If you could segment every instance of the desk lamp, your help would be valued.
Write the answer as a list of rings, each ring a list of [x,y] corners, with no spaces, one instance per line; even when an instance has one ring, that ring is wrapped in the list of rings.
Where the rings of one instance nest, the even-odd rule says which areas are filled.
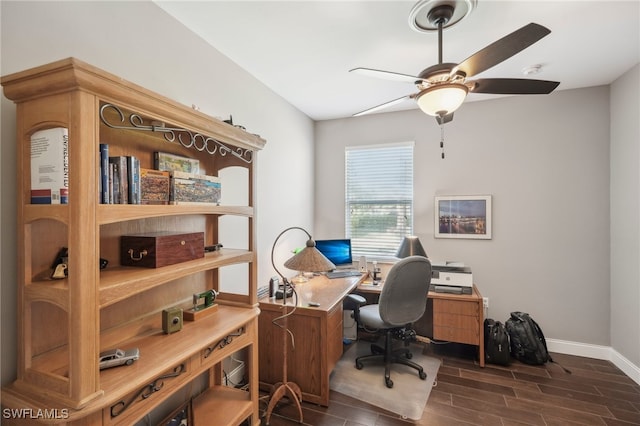
[[[315,272],[323,272],[335,269],[335,265],[330,261],[319,251],[315,248],[315,242],[310,234],[302,228],[298,227],[290,227],[281,232],[276,239],[272,247],[271,258],[271,262],[274,269],[281,278],[284,286],[283,291],[283,315],[273,320],[273,323],[283,329],[283,380],[275,385],[271,393],[270,400],[266,413],[265,420],[268,426],[272,411],[279,400],[286,396],[296,404],[300,418],[300,423],[304,422],[301,405],[302,395],[300,388],[296,383],[287,380],[287,334],[291,335],[292,347],[295,347],[294,340],[294,336],[288,328],[287,322],[288,316],[295,311],[297,303],[297,294],[289,281],[278,269],[275,264],[274,257],[274,252],[278,241],[282,235],[291,230],[296,229],[300,230],[306,233],[308,239],[305,247],[284,263],[286,268],[298,271]],[[296,300],[292,311],[287,313],[286,295],[288,287],[291,287]],[[282,325],[275,322],[282,318],[284,321]]]
[[[308,280],[304,273],[306,272],[310,272],[312,271],[307,271],[299,270],[297,275],[290,280],[291,283],[295,284],[299,284],[303,283],[308,282]],[[293,250],[293,255],[297,254],[303,250],[305,248],[297,248]],[[291,268],[289,269],[293,269],[295,268]]]
[[[426,253],[417,236],[405,236],[396,254],[396,257],[401,258],[405,258],[409,256],[419,256],[428,257]]]

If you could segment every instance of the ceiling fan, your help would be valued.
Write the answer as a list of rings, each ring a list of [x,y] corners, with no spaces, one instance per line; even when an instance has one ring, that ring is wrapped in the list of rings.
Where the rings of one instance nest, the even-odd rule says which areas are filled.
[[[358,116],[370,113],[393,106],[408,99],[415,99],[419,107],[427,114],[435,117],[438,123],[442,125],[452,120],[454,111],[462,105],[468,93],[497,94],[549,94],[561,83],[552,81],[510,78],[491,78],[468,80],[468,79],[508,59],[548,35],[551,31],[545,27],[535,23],[528,24],[482,49],[458,64],[442,62],[442,33],[444,28],[458,22],[461,18],[454,17],[455,7],[450,1],[430,5],[426,17],[429,25],[438,31],[438,64],[427,67],[416,76],[367,68],[354,68],[349,72],[397,81],[413,83],[417,86],[418,92],[387,102],[354,114]],[[425,2],[420,2],[417,6],[423,6]],[[451,23],[452,17],[457,20]],[[414,10],[411,16],[415,16]]]

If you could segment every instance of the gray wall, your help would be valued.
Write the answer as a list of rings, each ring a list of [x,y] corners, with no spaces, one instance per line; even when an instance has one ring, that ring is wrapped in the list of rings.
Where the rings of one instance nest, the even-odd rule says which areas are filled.
[[[611,318],[611,344],[619,353],[636,366],[640,366],[640,135],[640,65],[636,66],[611,85]]]
[[[267,145],[258,157],[258,262],[260,282],[266,285],[273,272],[269,257],[272,243],[280,231],[289,226],[297,225],[313,229],[313,122],[307,117],[150,2],[12,2],[2,0],[0,4],[1,18],[1,74],[4,75],[72,56],[189,106],[196,103],[205,114],[227,118],[232,114],[235,123],[244,125],[250,132],[257,133],[267,140]],[[2,133],[0,157],[1,236],[2,368],[2,385],[7,384],[15,378],[16,253],[15,182],[15,105],[2,96]],[[291,238],[301,245],[304,240],[304,235],[292,233]]]
[[[437,260],[459,260],[472,267],[475,282],[483,295],[490,298],[489,316],[503,322],[514,309],[529,312],[540,324],[548,338],[610,347],[609,222],[609,87],[594,87],[580,90],[559,91],[547,96],[522,96],[467,103],[456,113],[454,121],[445,126],[445,160],[440,158],[440,130],[434,119],[414,110],[327,121],[316,124],[316,233],[318,237],[341,236],[344,231],[343,178],[344,146],[413,140],[415,144],[415,230],[430,258]],[[451,240],[434,238],[434,195],[492,194],[493,198],[493,240]]]

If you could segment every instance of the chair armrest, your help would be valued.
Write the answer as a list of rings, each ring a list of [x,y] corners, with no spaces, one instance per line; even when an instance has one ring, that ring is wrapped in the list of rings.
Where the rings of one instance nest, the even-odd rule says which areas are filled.
[[[366,305],[366,300],[363,296],[353,293],[346,296],[343,302],[343,309],[350,310],[357,310],[361,306]]]
[[[343,310],[353,310],[353,318],[355,319],[356,323],[360,324],[360,307],[365,305],[367,302],[366,300],[362,295],[352,293],[347,295],[343,301]]]

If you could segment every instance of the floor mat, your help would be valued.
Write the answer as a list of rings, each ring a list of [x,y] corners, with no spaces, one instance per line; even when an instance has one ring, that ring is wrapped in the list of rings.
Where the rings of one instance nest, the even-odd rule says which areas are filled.
[[[416,370],[401,364],[393,364],[391,371],[391,379],[394,384],[393,388],[386,388],[384,377],[384,365],[380,362],[370,361],[364,363],[364,367],[361,371],[355,368],[355,357],[369,354],[371,343],[366,341],[356,341],[348,348],[334,369],[330,377],[330,388],[335,391],[397,414],[401,417],[416,420],[421,418],[440,365],[440,360],[422,354],[422,345],[412,345],[413,361],[421,365],[427,374],[427,380],[421,380]]]

